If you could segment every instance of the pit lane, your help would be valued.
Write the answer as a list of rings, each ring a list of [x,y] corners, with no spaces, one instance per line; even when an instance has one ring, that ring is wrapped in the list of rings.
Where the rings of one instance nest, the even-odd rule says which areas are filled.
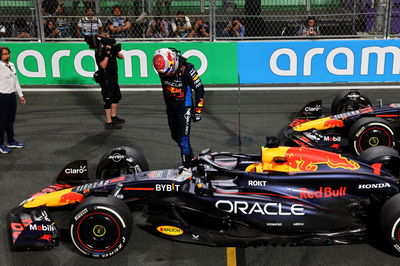
[[[135,227],[129,243],[121,253],[107,260],[97,260],[85,258],[77,253],[70,242],[63,241],[59,247],[50,251],[26,252],[11,252],[8,245],[6,215],[8,211],[32,194],[51,183],[62,168],[70,161],[80,159],[89,159],[89,171],[93,174],[98,160],[105,151],[114,146],[125,145],[134,147],[141,151],[147,159],[151,169],[171,168],[179,166],[179,150],[170,137],[161,91],[124,92],[119,115],[127,120],[122,130],[116,131],[103,130],[103,113],[100,93],[96,91],[83,92],[73,91],[43,92],[29,91],[25,95],[29,103],[25,106],[19,106],[15,128],[17,140],[26,143],[24,150],[16,150],[7,155],[0,154],[0,178],[1,216],[0,265],[227,265],[226,248],[214,248],[169,241],[155,237]],[[258,153],[260,145],[264,144],[265,136],[276,135],[290,122],[294,115],[309,100],[321,98],[327,107],[339,90],[313,90],[290,90],[252,91],[242,90],[241,95],[241,134],[254,140],[248,145],[242,147],[241,152]],[[266,247],[246,248],[243,255],[248,265],[398,265],[400,260],[386,253],[379,245],[363,244],[359,245],[318,247]],[[206,108],[203,120],[192,127],[192,145],[196,153],[208,147],[215,151],[239,151],[238,147],[229,145],[226,140],[237,135],[238,129],[238,116],[237,111],[238,93],[232,89],[224,91],[208,91],[206,97]],[[391,89],[383,90],[371,89],[365,92],[375,104],[379,98],[386,102],[400,102],[400,96],[397,90]]]

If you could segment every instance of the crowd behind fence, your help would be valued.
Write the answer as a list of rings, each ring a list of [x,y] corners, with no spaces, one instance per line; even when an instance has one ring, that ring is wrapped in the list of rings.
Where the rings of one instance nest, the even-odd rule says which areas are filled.
[[[87,36],[98,34],[108,35],[127,40],[202,40],[207,41],[230,40],[316,38],[392,38],[400,37],[400,0],[208,0],[191,1],[181,0],[66,0],[62,1],[54,0],[1,0],[0,5],[0,39],[6,40],[67,41],[83,40]]]

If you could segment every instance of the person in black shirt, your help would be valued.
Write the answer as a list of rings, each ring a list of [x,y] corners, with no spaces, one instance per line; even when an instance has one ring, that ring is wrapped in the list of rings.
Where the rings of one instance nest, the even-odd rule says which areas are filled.
[[[118,117],[117,113],[121,96],[120,88],[118,82],[118,71],[117,58],[124,59],[124,57],[121,52],[121,45],[116,43],[115,38],[103,37],[100,41],[94,36],[88,38],[89,45],[93,43],[92,47],[96,48],[95,56],[97,65],[99,70],[95,74],[94,78],[100,85],[104,102],[105,118],[106,121],[105,126],[106,129],[121,129],[121,125],[126,121]]]
[[[193,152],[191,147],[189,138],[191,125],[191,120],[196,122],[201,120],[203,108],[205,91],[202,83],[196,70],[192,64],[187,62],[185,58],[181,56],[178,50],[171,48],[164,48],[156,51],[153,58],[153,63],[154,67],[159,74],[163,89],[163,93],[166,109],[168,119],[168,123],[173,140],[177,143],[181,150],[182,161],[183,167],[181,175],[184,178],[191,176],[191,162],[193,158]],[[194,90],[195,101],[193,102],[192,94]]]

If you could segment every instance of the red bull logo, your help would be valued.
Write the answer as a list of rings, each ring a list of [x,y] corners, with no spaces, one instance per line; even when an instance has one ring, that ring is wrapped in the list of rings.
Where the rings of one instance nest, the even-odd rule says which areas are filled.
[[[45,240],[49,242],[49,244],[52,240],[52,235],[50,234],[45,234],[38,239],[40,240]]]
[[[287,152],[285,157],[287,161],[284,163],[291,168],[290,171],[317,171],[319,165],[326,165],[330,168],[341,168],[351,170],[355,170],[360,168],[360,165],[356,162],[340,155],[335,153],[319,150],[308,148],[300,148],[296,147],[294,148],[288,148]]]
[[[81,202],[86,198],[83,195],[75,192],[69,192],[63,195],[62,195],[59,201],[61,203],[69,204],[73,204],[77,202]]]
[[[324,126],[326,129],[331,128],[340,127],[344,127],[344,123],[343,120],[335,119],[331,119],[329,120],[328,120],[324,122]]]
[[[184,94],[181,89],[175,87],[167,86],[166,89],[169,93],[170,94],[175,96],[173,97],[179,98],[183,98],[184,96]]]
[[[306,188],[300,188],[300,198],[304,199],[319,198],[339,197],[342,197],[346,195],[346,191],[347,187],[341,187],[338,189],[333,189],[330,187],[320,187],[320,189],[316,191],[311,191]]]

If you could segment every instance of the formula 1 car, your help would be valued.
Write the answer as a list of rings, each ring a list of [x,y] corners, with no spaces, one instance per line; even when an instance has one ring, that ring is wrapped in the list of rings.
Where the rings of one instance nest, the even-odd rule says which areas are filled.
[[[359,243],[368,239],[368,232],[380,232],[394,253],[400,256],[400,199],[397,166],[400,158],[396,150],[385,147],[374,147],[365,151],[360,159],[347,158],[337,153],[308,148],[279,146],[276,138],[267,138],[267,144],[261,148],[261,154],[250,154],[203,151],[193,160],[192,177],[184,178],[179,174],[179,169],[147,171],[147,163],[134,148],[118,147],[105,155],[99,164],[96,181],[87,180],[86,161],[77,161],[66,166],[57,178],[57,183],[46,188],[24,201],[10,212],[10,241],[13,250],[51,249],[59,244],[60,233],[67,232],[78,252],[89,257],[102,258],[113,256],[126,246],[130,238],[133,225],[132,211],[141,210],[147,218],[142,228],[155,235],[173,240],[215,246],[240,246],[287,243],[293,245],[326,245]]]
[[[399,146],[396,131],[399,126],[400,118],[400,103],[395,103],[377,106],[372,106],[370,100],[355,89],[350,91],[344,91],[336,97],[332,103],[331,110],[332,114],[328,116],[321,116],[322,105],[320,100],[308,103],[300,112],[294,120],[282,134],[291,141],[286,145],[292,146],[311,147],[330,151],[345,152],[355,155],[359,155],[369,147],[380,146],[394,147]]]

